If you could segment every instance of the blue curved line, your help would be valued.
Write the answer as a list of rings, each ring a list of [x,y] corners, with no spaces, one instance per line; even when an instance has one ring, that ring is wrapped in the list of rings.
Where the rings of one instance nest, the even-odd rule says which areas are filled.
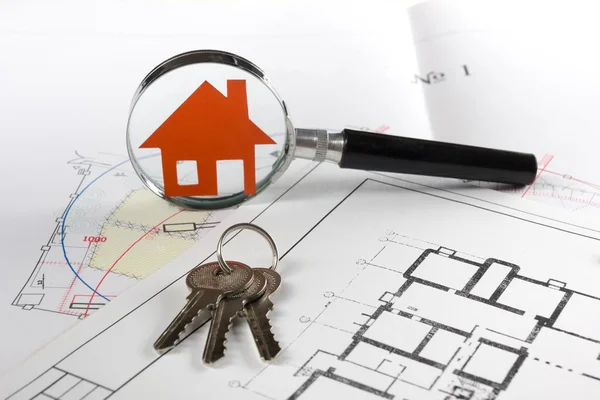
[[[87,287],[94,293],[107,301],[111,301],[109,299],[95,290],[84,280],[81,277],[76,271],[71,264],[68,258],[64,242],[65,232],[65,224],[70,210],[75,203],[84,192],[93,184],[98,180],[113,170],[119,167],[124,164],[129,162],[128,159],[113,166],[101,174],[93,180],[86,186],[79,193],[73,200],[70,204],[65,211],[62,222],[61,235],[61,246],[63,251],[64,259],[74,275]],[[150,155],[143,157],[139,157],[142,159],[157,156],[160,154],[155,154],[154,155]]]

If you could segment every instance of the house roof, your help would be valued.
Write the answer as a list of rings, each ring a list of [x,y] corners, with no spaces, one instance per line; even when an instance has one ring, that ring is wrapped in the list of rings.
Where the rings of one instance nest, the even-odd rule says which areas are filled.
[[[227,97],[207,81],[203,82],[146,140],[139,148],[168,148],[175,151],[178,147],[189,150],[190,146],[198,147],[198,151],[213,151],[226,147],[238,147],[247,149],[248,145],[265,144],[276,144],[276,142],[249,119],[245,80],[227,80]]]

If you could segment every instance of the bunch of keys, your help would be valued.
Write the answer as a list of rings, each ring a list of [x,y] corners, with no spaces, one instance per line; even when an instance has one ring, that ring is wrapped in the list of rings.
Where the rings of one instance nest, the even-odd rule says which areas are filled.
[[[231,225],[221,236],[217,248],[217,261],[200,265],[191,270],[187,276],[186,283],[191,292],[188,296],[186,304],[154,344],[156,351],[165,351],[175,346],[188,325],[192,323],[201,325],[209,321],[211,322],[203,355],[203,361],[208,364],[212,363],[224,357],[226,336],[233,321],[238,316],[244,318],[249,325],[260,357],[265,361],[272,360],[281,350],[277,341],[275,340],[267,314],[274,307],[269,297],[281,286],[281,279],[276,269],[279,257],[274,241],[266,231],[256,225],[245,223]],[[246,228],[256,231],[268,241],[273,255],[271,268],[253,268],[238,261],[225,261],[222,256],[222,243],[227,234],[234,230]]]

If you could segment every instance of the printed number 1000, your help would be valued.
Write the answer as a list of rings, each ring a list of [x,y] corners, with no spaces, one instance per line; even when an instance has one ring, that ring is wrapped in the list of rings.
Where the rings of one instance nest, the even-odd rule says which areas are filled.
[[[83,242],[106,242],[107,238],[103,236],[84,236]]]

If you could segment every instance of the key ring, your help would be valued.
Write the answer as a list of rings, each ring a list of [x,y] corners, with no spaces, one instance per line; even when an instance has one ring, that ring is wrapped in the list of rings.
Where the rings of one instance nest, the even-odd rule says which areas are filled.
[[[250,229],[258,233],[267,240],[271,248],[273,257],[272,264],[269,269],[275,270],[278,264],[279,258],[277,248],[271,236],[263,229],[251,223],[239,223],[231,226],[223,232],[218,242],[216,254],[219,265],[222,271],[227,274],[232,273],[232,268],[227,264],[222,255],[222,248],[223,242],[227,235],[233,231],[236,230]]]

